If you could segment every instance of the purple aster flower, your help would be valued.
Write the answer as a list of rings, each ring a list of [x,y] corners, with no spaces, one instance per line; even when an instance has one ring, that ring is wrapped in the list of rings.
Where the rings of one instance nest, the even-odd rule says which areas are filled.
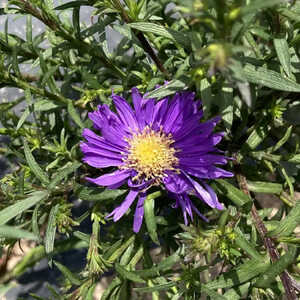
[[[194,101],[194,93],[190,92],[176,93],[173,99],[165,98],[159,101],[143,97],[136,88],[132,88],[132,97],[134,109],[120,96],[113,94],[112,97],[117,113],[112,112],[106,104],[99,105],[98,110],[89,114],[89,118],[93,121],[95,129],[101,131],[101,136],[86,128],[82,133],[87,142],[81,143],[81,149],[84,154],[83,161],[92,166],[98,168],[117,167],[114,172],[95,178],[87,178],[90,182],[113,189],[118,188],[126,182],[130,190],[124,201],[108,215],[116,222],[124,215],[137,198],[137,203],[135,211],[133,228],[135,232],[139,231],[142,223],[144,212],[143,204],[146,198],[147,190],[154,185],[163,185],[175,201],[174,207],[182,208],[185,224],[188,224],[188,215],[193,221],[193,212],[204,218],[190,199],[189,195],[193,194],[212,208],[224,209],[212,188],[202,180],[224,177],[230,177],[234,175],[216,166],[226,164],[228,159],[215,147],[222,139],[224,133],[213,133],[213,129],[221,118],[217,117],[209,121],[200,123],[203,113],[200,107],[200,101]]]

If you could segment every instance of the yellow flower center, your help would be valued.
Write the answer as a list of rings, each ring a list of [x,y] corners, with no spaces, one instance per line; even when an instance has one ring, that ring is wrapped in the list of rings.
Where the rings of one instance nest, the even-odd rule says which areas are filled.
[[[131,138],[126,140],[129,144],[128,151],[128,155],[125,160],[125,167],[132,168],[138,172],[137,176],[133,179],[137,179],[144,177],[146,180],[154,178],[157,184],[165,175],[165,170],[174,170],[174,168],[178,163],[178,159],[175,155],[176,151],[171,145],[174,141],[172,138],[171,134],[167,135],[162,130],[155,131],[148,127],[145,127],[141,132],[133,134]]]

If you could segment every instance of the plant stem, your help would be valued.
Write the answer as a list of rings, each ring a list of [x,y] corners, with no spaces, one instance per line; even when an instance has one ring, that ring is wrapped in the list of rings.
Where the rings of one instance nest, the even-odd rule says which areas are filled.
[[[164,67],[162,63],[157,56],[154,51],[150,44],[145,37],[143,33],[133,29],[133,31],[140,42],[144,50],[148,53],[151,58],[155,63],[161,72],[168,78],[170,78],[170,74],[168,72]],[[131,23],[132,21],[124,9],[122,5],[119,0],[114,0],[115,7],[120,11],[122,16],[125,23]]]
[[[267,236],[267,230],[262,220],[258,214],[255,204],[253,203],[251,210],[251,214],[256,228],[260,235],[268,252],[272,262],[276,262],[280,257],[280,256],[275,246],[275,244],[272,238]],[[298,300],[295,290],[292,279],[287,271],[285,271],[280,274],[280,278],[283,284],[286,294],[288,300]],[[242,191],[250,197],[251,197],[250,193],[247,187],[247,182],[245,176],[238,172],[237,174],[237,179],[240,187]]]

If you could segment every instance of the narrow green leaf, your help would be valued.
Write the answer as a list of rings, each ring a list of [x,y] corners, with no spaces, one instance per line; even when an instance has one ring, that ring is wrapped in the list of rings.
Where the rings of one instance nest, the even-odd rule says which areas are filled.
[[[117,263],[115,265],[116,272],[120,274],[124,279],[127,279],[134,282],[141,283],[145,283],[145,280],[144,280],[138,275],[134,271],[130,271],[126,270],[126,268]]]
[[[90,5],[90,1],[86,1],[80,0],[82,1],[72,1],[56,7],[53,9],[58,10],[63,10],[67,9],[72,8],[83,6],[88,6]]]
[[[297,155],[294,155],[286,161],[293,163],[300,164],[300,154],[295,154]]]
[[[38,237],[34,234],[28,231],[20,229],[14,226],[1,225],[0,228],[0,236],[1,238],[14,239],[23,239],[34,240],[38,240]]]
[[[295,245],[291,245],[288,250],[286,254],[281,257],[275,262],[262,274],[260,276],[257,280],[255,284],[255,286],[263,288],[267,288],[276,280],[276,276],[280,275],[282,272],[288,268],[290,264],[291,264],[295,261],[295,257],[297,252],[297,248]]]
[[[246,283],[237,287],[232,288],[225,292],[224,297],[226,297],[227,300],[239,300],[248,293],[250,285],[250,282]]]
[[[90,235],[79,231],[75,231],[74,230],[73,235],[76,237],[81,240],[86,242],[88,245],[90,241]]]
[[[168,290],[173,287],[177,285],[177,283],[175,282],[170,282],[168,283],[162,284],[151,287],[146,287],[134,288],[134,292],[135,291],[143,293],[148,293],[157,291]]]
[[[49,179],[47,175],[41,168],[37,163],[31,152],[27,142],[28,141],[24,140],[24,150],[26,159],[29,166],[32,171],[36,176],[42,183],[44,185],[48,185],[49,183]]]
[[[281,148],[288,140],[290,138],[292,131],[293,126],[290,126],[287,130],[283,137],[277,142],[275,146],[271,148],[270,152],[274,152]]]
[[[46,254],[50,254],[52,253],[54,249],[54,245],[56,230],[57,226],[56,225],[56,216],[58,212],[60,204],[55,204],[57,205],[53,206],[50,212],[47,225],[44,241],[45,245],[45,250]]]
[[[269,236],[278,237],[286,237],[290,235],[300,223],[300,202],[299,199],[286,217],[280,221],[279,226],[268,234]]]
[[[121,280],[117,277],[115,277],[110,284],[105,290],[101,298],[101,300],[109,300],[113,298],[110,297],[113,291],[118,288],[121,284]]]
[[[7,223],[7,222],[36,204],[41,201],[47,198],[48,196],[48,192],[46,191],[38,191],[32,193],[28,195],[28,198],[16,202],[15,204],[11,205],[0,211],[0,225]]]
[[[51,181],[49,184],[48,189],[51,190],[55,189],[58,184],[65,178],[69,175],[77,170],[81,165],[81,163],[79,162],[75,162],[70,166],[69,166],[63,169],[57,174],[55,176]]]
[[[135,239],[135,235],[133,235],[126,241],[122,243],[122,239],[120,244],[118,240],[115,244],[117,247],[112,246],[113,251],[108,251],[106,254],[105,252],[104,258],[110,261],[111,262],[113,262],[121,256],[124,251],[128,248],[130,244],[134,243]]]
[[[282,173],[282,174],[285,179],[285,180],[288,185],[290,192],[291,197],[293,198],[294,196],[294,187],[290,177],[289,176],[286,171],[285,167],[283,166],[282,165],[280,169]]]
[[[189,38],[186,34],[183,33],[169,28],[165,28],[164,26],[153,23],[141,22],[137,22],[139,23],[132,23],[128,24],[131,28],[136,29],[143,32],[149,32],[154,34],[160,36],[164,37],[176,42],[185,47],[189,49],[191,46],[191,42]]]
[[[280,194],[281,193],[283,189],[282,184],[268,182],[252,181],[247,180],[247,186],[249,190],[255,192],[259,193],[263,193]]]
[[[268,269],[269,266],[270,265],[262,261],[258,261],[253,259],[243,264],[238,267],[233,269],[228,272],[226,272],[220,276],[215,280],[206,284],[206,287],[210,289],[229,288],[233,286],[239,285],[246,282],[259,275],[263,273]]]
[[[30,114],[30,112],[29,108],[26,108],[22,114],[17,124],[16,130],[19,130],[22,126]]]
[[[300,84],[297,83],[291,80],[284,77],[279,73],[272,70],[267,69],[263,67],[259,67],[256,69],[249,65],[245,65],[247,66],[243,69],[244,75],[248,81],[252,83],[257,84],[268,87],[272,89],[283,91],[294,92],[300,92]]]
[[[63,107],[53,102],[46,99],[42,99],[34,103],[34,111],[47,111],[52,110]]]
[[[34,234],[38,237],[39,241],[41,240],[40,232],[38,224],[38,211],[40,207],[40,204],[37,204],[34,209],[31,222],[32,226],[32,230]]]
[[[245,238],[243,234],[238,227],[235,230],[236,237],[235,242],[235,243],[249,255],[251,256],[251,258],[261,261],[263,258],[263,257],[254,247],[253,243],[251,243]]]
[[[203,109],[206,114],[208,114],[210,111],[211,106],[213,102],[213,98],[211,89],[211,85],[207,78],[205,78],[200,81],[200,85],[201,99],[203,103]]]
[[[210,289],[205,286],[207,285],[201,285],[201,291],[205,293],[210,297],[212,298],[210,299],[219,300],[227,300],[226,298],[213,290]]]
[[[233,203],[240,207],[248,203],[251,203],[252,201],[247,195],[240,190],[235,187],[231,184],[225,180],[221,179],[215,181],[219,191],[225,196],[229,198]]]
[[[75,123],[82,129],[85,127],[81,120],[81,119],[76,110],[74,106],[72,101],[70,101],[72,100],[68,101],[68,112],[72,118]]]
[[[66,278],[70,281],[72,285],[76,285],[78,286],[82,284],[80,279],[75,273],[71,272],[68,268],[56,261],[53,261],[55,265],[61,272],[64,276]]]
[[[244,150],[248,150],[246,149],[249,148],[252,150],[254,150],[258,145],[262,143],[262,142],[267,136],[269,132],[269,127],[271,127],[267,124],[263,123],[262,124],[258,124],[257,126],[251,133],[246,141],[244,146],[243,147]]]
[[[154,243],[159,244],[159,242],[157,234],[157,226],[155,218],[154,209],[154,203],[155,203],[154,199],[147,197],[144,203],[144,216],[146,225],[150,236]]]
[[[284,71],[288,77],[292,78],[293,75],[291,69],[291,64],[289,48],[288,44],[286,39],[282,38],[280,39],[274,39],[274,41],[273,41],[277,56],[282,66]]]
[[[181,81],[177,80],[173,80],[166,84],[164,85],[159,88],[154,90],[151,92],[147,93],[147,98],[155,98],[158,100],[169,95],[173,94],[178,91],[182,90],[186,85]]]
[[[34,266],[34,264],[40,261],[46,256],[45,247],[42,245],[36,247],[32,249],[27,253],[24,256],[21,261],[17,263],[12,272],[13,277],[17,277],[21,275],[27,271],[30,267]],[[73,250],[78,249],[87,248],[88,244],[82,241],[80,241],[73,239],[66,239],[68,240],[63,240],[57,241],[53,254],[56,254],[68,251],[72,249]]]
[[[169,256],[163,260],[158,264],[149,269],[139,270],[136,271],[141,277],[146,279],[149,278],[160,276],[160,273],[170,270],[178,261],[179,263],[180,257],[178,250],[177,252],[176,252],[170,256]]]
[[[100,188],[86,187],[85,187],[81,185],[75,185],[75,189],[74,191],[78,198],[87,201],[104,201],[113,200],[122,195],[128,192],[126,191],[128,190],[112,190]]]
[[[274,6],[281,3],[283,1],[281,0],[268,0],[260,1],[262,0],[258,0],[254,1],[251,1],[250,4],[247,5],[241,8],[241,14],[244,15],[252,13],[257,13],[258,10],[263,9]]]
[[[221,110],[222,118],[224,121],[225,126],[228,130],[231,128],[233,120],[233,107],[234,103],[233,98],[233,90],[231,87],[223,86],[222,89],[223,102],[221,106]]]

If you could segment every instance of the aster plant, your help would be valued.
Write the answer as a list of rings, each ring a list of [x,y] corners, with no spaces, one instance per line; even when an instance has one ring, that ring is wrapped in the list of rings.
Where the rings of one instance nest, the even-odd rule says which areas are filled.
[[[266,0],[122,0],[3,0],[0,4],[0,299],[17,299],[94,300],[137,300],[141,299],[188,300],[208,299],[219,300],[253,299],[257,300],[298,299],[300,292],[299,237],[300,203],[300,120],[299,21],[300,1]]]
[[[179,92],[171,99],[167,97],[158,101],[141,95],[137,89],[133,87],[132,92],[133,110],[125,99],[113,93],[112,98],[117,113],[112,112],[106,104],[99,105],[97,111],[88,114],[93,123],[95,129],[101,132],[101,137],[89,129],[84,129],[83,134],[87,142],[81,144],[81,149],[84,155],[83,161],[93,167],[99,168],[118,167],[116,171],[94,178],[85,178],[89,181],[101,186],[106,186],[110,189],[118,188],[127,182],[129,192],[124,201],[108,215],[116,222],[126,213],[136,198],[138,199],[134,216],[134,232],[139,232],[142,223],[144,212],[144,203],[148,190],[153,186],[163,185],[170,195],[176,201],[174,207],[182,209],[186,226],[188,222],[187,215],[193,221],[193,211],[203,219],[207,220],[199,211],[190,199],[188,194],[193,194],[212,208],[223,210],[223,205],[219,202],[216,193],[205,181],[222,177],[232,177],[233,174],[216,166],[226,164],[228,158],[215,147],[222,139],[224,133],[212,133],[220,117],[200,123],[203,113],[200,100],[194,101],[195,94],[191,92]],[[196,181],[193,177],[201,181]]]

